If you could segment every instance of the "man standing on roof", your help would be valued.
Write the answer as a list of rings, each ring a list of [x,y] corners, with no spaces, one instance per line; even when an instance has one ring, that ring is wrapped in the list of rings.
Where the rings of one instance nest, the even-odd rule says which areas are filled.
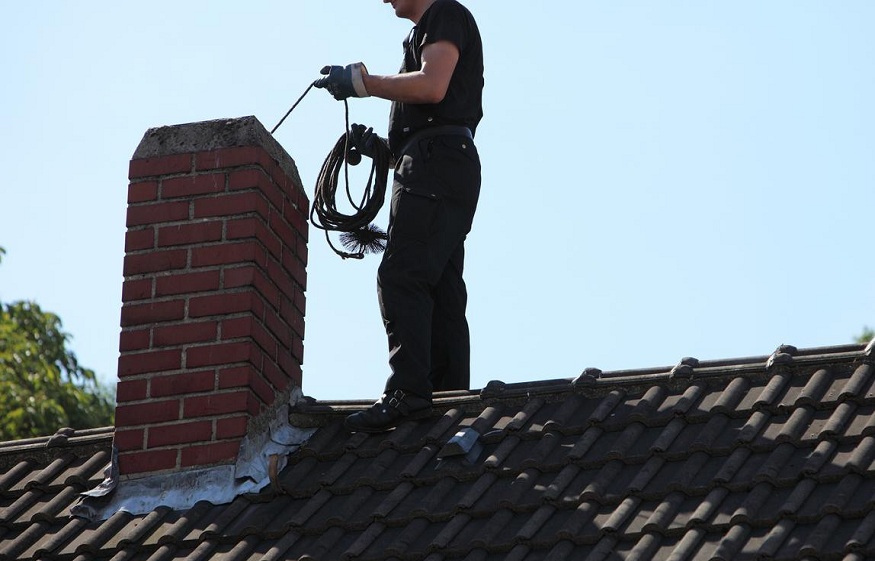
[[[395,161],[387,246],[378,271],[378,297],[389,344],[390,373],[383,396],[370,408],[347,417],[345,425],[352,431],[377,432],[388,430],[403,421],[431,415],[432,392],[470,388],[470,344],[466,313],[467,293],[463,277],[464,241],[472,225],[480,189],[480,160],[473,138],[482,114],[483,60],[481,37],[472,13],[456,0],[382,0],[393,6],[396,16],[411,20],[415,25],[403,43],[405,57],[399,74],[371,75],[362,63],[322,68],[323,77],[314,84],[329,91],[337,99],[374,96],[392,101],[387,140]],[[377,136],[363,126],[353,126],[353,141],[361,153],[372,156]]]

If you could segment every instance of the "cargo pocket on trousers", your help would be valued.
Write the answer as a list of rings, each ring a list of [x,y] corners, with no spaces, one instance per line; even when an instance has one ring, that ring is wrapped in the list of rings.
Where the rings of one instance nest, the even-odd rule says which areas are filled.
[[[405,187],[402,192],[398,201],[392,229],[390,235],[393,241],[400,243],[411,241],[426,242],[436,229],[439,211],[441,204],[441,198],[437,194],[415,188]]]

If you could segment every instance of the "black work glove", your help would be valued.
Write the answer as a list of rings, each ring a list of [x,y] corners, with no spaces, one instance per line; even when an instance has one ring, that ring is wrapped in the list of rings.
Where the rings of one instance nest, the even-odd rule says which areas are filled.
[[[366,156],[370,158],[375,158],[379,147],[389,150],[386,141],[373,132],[373,128],[358,124],[351,124],[348,136],[347,161],[352,165],[357,165],[360,161],[362,156]]]
[[[358,62],[343,66],[326,66],[321,69],[320,73],[326,77],[315,80],[313,85],[318,88],[325,88],[338,100],[343,100],[349,97],[368,97],[369,95],[364,85],[362,75],[368,73],[364,63]]]
[[[374,128],[359,124],[352,124],[350,128],[349,139],[349,147],[356,149],[360,154],[374,159],[376,152],[376,144],[380,139],[373,131]]]

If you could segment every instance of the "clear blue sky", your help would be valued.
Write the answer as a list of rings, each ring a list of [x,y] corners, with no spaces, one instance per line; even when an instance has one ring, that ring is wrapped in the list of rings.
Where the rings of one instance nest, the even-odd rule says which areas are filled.
[[[476,136],[484,167],[482,197],[466,254],[474,388],[493,380],[518,381],[573,377],[586,367],[614,370],[672,365],[686,355],[704,360],[768,354],[782,343],[811,347],[846,343],[875,321],[875,262],[871,255],[875,201],[875,1],[578,1],[466,0],[482,29],[486,61],[485,117]],[[269,130],[325,65],[364,61],[373,73],[393,73],[400,64],[400,43],[411,26],[378,0],[340,0],[332,2],[17,2],[4,4],[0,48],[2,132],[0,136],[0,245],[8,250],[0,269],[0,300],[31,299],[61,316],[81,362],[114,385],[117,362],[128,161],[148,127],[255,114]],[[386,347],[375,296],[376,258],[342,262],[315,233],[310,252],[304,392],[319,399],[377,398],[386,379]],[[314,90],[275,135],[295,160],[310,195],[321,163],[343,129],[343,105]],[[351,118],[385,132],[389,103],[370,99],[351,101]]]

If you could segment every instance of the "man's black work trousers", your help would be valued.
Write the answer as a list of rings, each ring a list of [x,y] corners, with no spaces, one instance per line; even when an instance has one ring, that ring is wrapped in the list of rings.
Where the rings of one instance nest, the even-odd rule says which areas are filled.
[[[415,139],[397,157],[392,193],[388,242],[378,273],[378,293],[381,311],[389,342],[391,374],[386,385],[386,391],[401,389],[428,398],[436,391],[470,388],[470,348],[468,324],[465,316],[467,293],[463,277],[464,241],[471,228],[479,196],[481,179],[479,155],[472,139],[463,135],[449,134]]]

